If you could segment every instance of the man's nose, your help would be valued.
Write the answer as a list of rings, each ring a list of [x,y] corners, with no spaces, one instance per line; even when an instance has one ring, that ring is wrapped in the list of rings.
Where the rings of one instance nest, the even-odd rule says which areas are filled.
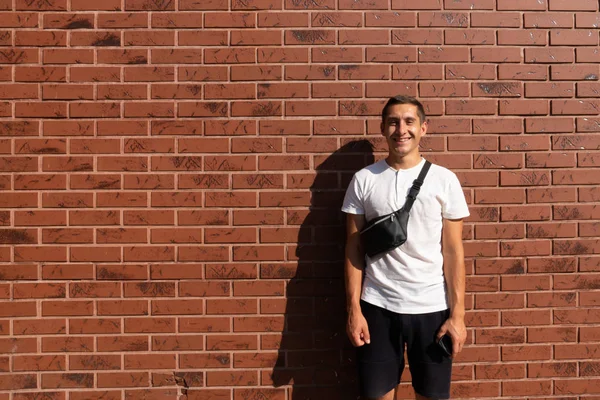
[[[406,132],[408,127],[408,126],[404,121],[400,121],[398,125],[397,126],[400,133]]]

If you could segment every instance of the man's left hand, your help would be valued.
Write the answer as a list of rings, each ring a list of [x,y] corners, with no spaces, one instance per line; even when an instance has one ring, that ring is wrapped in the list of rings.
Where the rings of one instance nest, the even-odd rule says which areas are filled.
[[[445,321],[438,332],[437,336],[437,340],[438,340],[447,333],[452,338],[452,353],[451,357],[453,358],[461,352],[467,337],[466,324],[465,326],[464,318],[460,317],[451,317]]]

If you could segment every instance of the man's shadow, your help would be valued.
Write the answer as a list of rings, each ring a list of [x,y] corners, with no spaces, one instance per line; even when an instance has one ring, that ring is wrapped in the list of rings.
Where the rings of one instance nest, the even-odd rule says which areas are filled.
[[[278,358],[271,376],[275,388],[291,384],[289,400],[350,400],[358,398],[357,371],[355,365],[355,351],[344,332],[346,320],[344,274],[345,214],[341,212],[344,195],[354,173],[364,167],[374,162],[373,145],[369,140],[356,140],[348,143],[323,160],[315,155],[316,175],[310,188],[311,202],[309,211],[289,210],[288,225],[296,220],[300,226],[296,251],[297,269],[290,271],[290,280],[286,289],[285,325],[279,349]]]

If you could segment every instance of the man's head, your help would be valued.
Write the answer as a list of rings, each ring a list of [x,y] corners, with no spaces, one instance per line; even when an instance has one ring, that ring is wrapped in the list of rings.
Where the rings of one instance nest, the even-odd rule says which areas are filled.
[[[395,96],[390,99],[384,107],[382,112],[381,133],[386,139],[388,145],[390,157],[394,159],[403,158],[407,156],[418,158],[419,154],[419,144],[422,136],[426,134],[428,126],[423,106],[419,101],[412,97],[402,96]]]
[[[400,95],[398,95],[390,98],[382,110],[382,123],[384,123],[390,107],[397,104],[409,104],[414,105],[417,109],[417,114],[419,117],[421,124],[426,122],[426,114],[423,105],[415,97]]]

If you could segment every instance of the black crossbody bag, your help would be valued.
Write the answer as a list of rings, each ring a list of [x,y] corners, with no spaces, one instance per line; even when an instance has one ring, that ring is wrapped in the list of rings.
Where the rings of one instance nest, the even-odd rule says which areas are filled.
[[[389,214],[375,218],[367,223],[366,227],[360,232],[361,239],[366,253],[369,257],[373,257],[381,253],[395,249],[407,241],[407,227],[410,211],[431,165],[430,161],[426,161],[419,174],[408,193],[405,203],[402,208]]]

